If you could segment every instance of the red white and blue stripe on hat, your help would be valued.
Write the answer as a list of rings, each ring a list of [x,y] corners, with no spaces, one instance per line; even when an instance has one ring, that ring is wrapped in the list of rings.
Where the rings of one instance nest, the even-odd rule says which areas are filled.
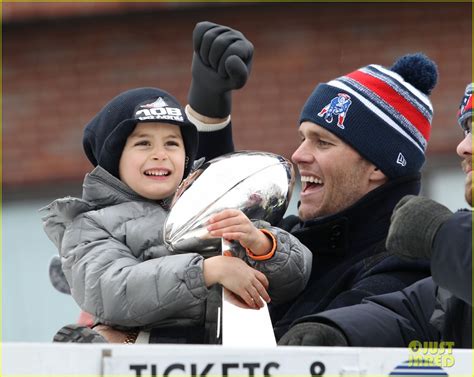
[[[410,84],[404,81],[402,77],[396,73],[377,65],[370,65],[337,79],[345,83],[348,91],[352,91],[354,95],[359,97],[366,105],[370,109],[375,112],[391,126],[425,151],[430,135],[431,125],[433,114],[433,109],[428,97]]]
[[[424,155],[430,135],[433,112],[433,107],[427,95],[406,80],[398,73],[378,65],[372,64],[325,83],[318,85],[308,99],[302,111],[300,122],[309,121],[321,126],[335,134],[349,144],[365,158],[381,169],[389,177],[393,178],[418,172],[426,159]],[[425,57],[426,63],[435,67],[434,63]]]
[[[472,101],[473,83],[469,83],[466,87],[457,115],[459,125],[464,129],[471,129],[468,127],[466,127],[466,121],[473,116]]]

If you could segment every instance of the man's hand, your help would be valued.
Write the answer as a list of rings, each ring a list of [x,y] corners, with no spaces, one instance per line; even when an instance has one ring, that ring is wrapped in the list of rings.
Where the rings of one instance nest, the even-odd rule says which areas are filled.
[[[452,214],[450,210],[444,206],[434,201],[424,197],[408,195],[401,199],[394,210],[391,219],[391,223],[386,242],[386,247],[388,251],[392,251],[402,257],[411,259],[422,258],[429,259],[431,256],[431,252],[433,241],[437,232],[440,227]]]
[[[193,45],[194,51],[192,65],[192,81],[188,96],[190,107],[198,113],[210,118],[223,118],[229,116],[231,109],[231,90],[238,89],[244,86],[250,73],[253,54],[253,46],[241,32],[212,22],[205,21],[197,24],[193,32]]]
[[[334,327],[325,324],[314,322],[305,322],[294,325],[279,341],[277,345],[300,346],[348,346],[348,343],[342,331]]]

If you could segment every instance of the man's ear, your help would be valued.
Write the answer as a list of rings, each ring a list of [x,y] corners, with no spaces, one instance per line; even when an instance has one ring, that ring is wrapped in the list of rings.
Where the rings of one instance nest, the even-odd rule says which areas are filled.
[[[388,180],[387,176],[378,168],[376,166],[372,166],[372,168],[369,176],[369,180],[374,184],[378,186],[383,184],[387,182]]]

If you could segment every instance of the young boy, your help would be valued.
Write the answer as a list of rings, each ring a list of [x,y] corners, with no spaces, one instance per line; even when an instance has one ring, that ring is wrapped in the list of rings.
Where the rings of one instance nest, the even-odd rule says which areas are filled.
[[[122,93],[110,101],[86,126],[83,141],[85,153],[96,168],[84,178],[82,199],[69,197],[56,200],[44,209],[49,213],[43,218],[44,230],[59,249],[64,272],[70,286],[72,296],[83,310],[93,315],[98,323],[124,330],[133,329],[127,342],[137,335],[136,329],[159,329],[158,334],[184,334],[197,343],[209,342],[209,334],[205,334],[206,315],[209,311],[209,288],[218,283],[227,289],[245,306],[256,309],[263,306],[262,300],[283,302],[295,296],[304,288],[311,270],[312,256],[308,249],[287,233],[277,228],[258,230],[242,212],[234,209],[225,210],[211,217],[208,229],[212,236],[235,240],[249,250],[243,259],[218,255],[205,259],[198,253],[171,253],[163,244],[163,227],[169,208],[169,203],[179,184],[191,169],[197,149],[197,129],[186,118],[184,111],[175,98],[164,91],[154,88],[138,88]],[[168,335],[164,335],[166,342],[172,341]],[[74,339],[85,343],[87,339]]]

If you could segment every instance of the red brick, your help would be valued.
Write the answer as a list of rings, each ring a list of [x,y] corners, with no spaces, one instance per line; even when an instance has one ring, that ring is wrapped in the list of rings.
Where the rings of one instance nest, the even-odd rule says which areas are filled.
[[[42,7],[3,3],[3,50],[3,183],[11,187],[39,183],[81,180],[90,166],[82,151],[81,135],[84,125],[106,102],[121,91],[138,86],[157,86],[172,92],[184,105],[190,80],[191,34],[196,22],[206,19],[230,25],[240,30],[253,41],[256,49],[252,75],[246,87],[234,95],[233,117],[236,147],[243,149],[269,150],[290,157],[298,143],[297,122],[302,105],[317,83],[324,82],[372,62],[389,66],[399,55],[421,50],[437,61],[440,74],[439,83],[432,96],[435,112],[432,136],[427,154],[452,152],[461,134],[455,126],[455,115],[465,84],[471,80],[472,24],[470,3],[354,3],[268,4],[179,6],[174,10],[159,4],[143,3],[135,7],[130,3],[63,4],[43,3]]]

